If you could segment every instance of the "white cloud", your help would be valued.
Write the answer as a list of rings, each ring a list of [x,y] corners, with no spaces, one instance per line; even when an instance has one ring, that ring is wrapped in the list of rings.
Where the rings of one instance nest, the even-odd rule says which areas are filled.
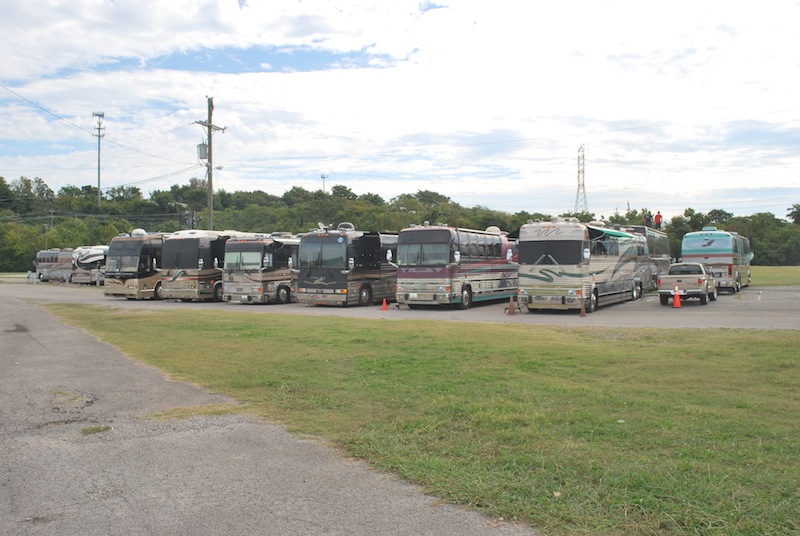
[[[586,146],[586,187],[590,211],[607,215],[615,209],[650,207],[670,210],[723,208],[736,213],[772,211],[779,215],[800,197],[797,145],[800,129],[800,108],[797,104],[800,36],[795,27],[800,10],[795,1],[777,1],[757,6],[737,1],[650,3],[630,1],[538,2],[374,2],[187,0],[177,2],[76,0],[71,2],[15,2],[3,10],[0,79],[6,87],[79,127],[75,128],[0,87],[0,174],[10,181],[21,175],[42,177],[52,188],[96,183],[92,111],[106,113],[103,177],[106,185],[140,184],[143,190],[167,188],[198,173],[139,183],[198,162],[194,151],[204,132],[194,121],[206,119],[206,95],[215,97],[214,123],[228,128],[214,138],[214,158],[226,168],[215,177],[215,185],[228,191],[262,189],[278,195],[295,185],[318,190],[321,170],[330,170],[328,185],[343,183],[358,193],[372,192],[386,197],[432,188],[465,205],[479,204],[502,210],[556,213],[574,208],[578,146]],[[762,204],[758,195],[731,197],[738,189],[763,187]],[[771,190],[791,197],[776,202]],[[339,68],[320,67],[326,60],[339,64]]]

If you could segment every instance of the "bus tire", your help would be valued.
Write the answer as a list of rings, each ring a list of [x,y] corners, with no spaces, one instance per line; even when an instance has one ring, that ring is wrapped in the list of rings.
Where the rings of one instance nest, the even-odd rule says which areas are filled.
[[[598,295],[595,289],[591,294],[586,307],[586,313],[591,313],[595,312],[598,306]]]
[[[642,288],[641,283],[637,283],[635,282],[632,289],[631,294],[631,301],[635,301],[639,299],[641,297],[642,293]]]
[[[709,300],[712,301],[716,301],[718,296],[718,292],[716,288],[716,286],[713,291],[713,293],[709,294]]]
[[[463,286],[461,292],[461,300],[458,305],[458,309],[465,310],[469,308],[472,304],[472,295],[471,288],[467,286]]]
[[[212,300],[215,302],[222,302],[223,292],[222,284],[218,284],[214,286]]]
[[[358,302],[358,306],[367,306],[373,304],[373,295],[371,287],[368,285],[364,285],[359,289]]]
[[[277,290],[276,297],[277,303],[282,304],[289,303],[291,296],[291,292],[289,288],[281,284]]]
[[[156,300],[163,300],[164,298],[163,292],[162,289],[162,285],[159,281],[155,286],[153,294],[153,299]]]

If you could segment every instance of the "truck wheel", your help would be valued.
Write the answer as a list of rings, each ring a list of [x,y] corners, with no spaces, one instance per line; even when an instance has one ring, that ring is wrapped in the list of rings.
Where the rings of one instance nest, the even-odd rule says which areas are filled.
[[[667,306],[669,302],[669,296],[667,295],[662,294],[658,297],[660,297],[660,302],[662,306]]]
[[[706,293],[700,295],[700,304],[703,305],[707,305],[708,303],[708,294]]]

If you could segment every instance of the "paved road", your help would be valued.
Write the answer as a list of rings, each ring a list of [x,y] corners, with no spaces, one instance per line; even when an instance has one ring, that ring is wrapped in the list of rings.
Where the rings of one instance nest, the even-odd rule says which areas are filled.
[[[478,304],[465,311],[442,308],[435,308],[411,310],[404,306],[396,310],[392,303],[385,312],[380,306],[343,308],[327,307],[309,307],[298,304],[276,305],[247,305],[224,303],[185,303],[174,301],[131,301],[103,297],[101,288],[61,284],[0,284],[0,297],[14,297],[34,303],[68,302],[134,309],[162,309],[183,308],[246,311],[255,314],[295,314],[317,316],[345,316],[355,318],[411,319],[511,323],[566,326],[570,327],[597,326],[609,327],[620,326],[670,328],[712,327],[754,329],[800,329],[800,287],[749,287],[736,294],[721,294],[717,301],[701,307],[698,300],[684,300],[681,309],[661,306],[657,294],[649,293],[641,300],[602,307],[596,312],[582,317],[576,311],[506,314],[507,302],[484,304]]]
[[[22,285],[0,285],[0,535],[126,535],[282,535],[528,535],[530,530],[441,503],[418,488],[380,473],[317,442],[300,439],[263,420],[241,416],[205,417],[182,420],[155,421],[145,418],[148,414],[176,407],[233,402],[189,384],[169,381],[159,371],[133,362],[108,345],[57,321],[36,302],[44,300],[14,296]],[[110,427],[107,431],[83,435],[91,427]],[[74,295],[91,295],[87,289],[70,289]]]

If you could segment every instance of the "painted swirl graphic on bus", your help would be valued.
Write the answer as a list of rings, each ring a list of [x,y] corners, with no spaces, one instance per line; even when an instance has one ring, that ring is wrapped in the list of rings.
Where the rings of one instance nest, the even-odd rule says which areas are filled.
[[[560,270],[544,269],[540,271],[538,275],[521,273],[519,275],[520,278],[528,278],[543,281],[550,283],[554,281],[557,278],[563,277],[580,278],[587,276],[593,276],[601,274],[607,270],[607,268],[602,270],[588,273],[589,274],[573,273],[567,272]]]

